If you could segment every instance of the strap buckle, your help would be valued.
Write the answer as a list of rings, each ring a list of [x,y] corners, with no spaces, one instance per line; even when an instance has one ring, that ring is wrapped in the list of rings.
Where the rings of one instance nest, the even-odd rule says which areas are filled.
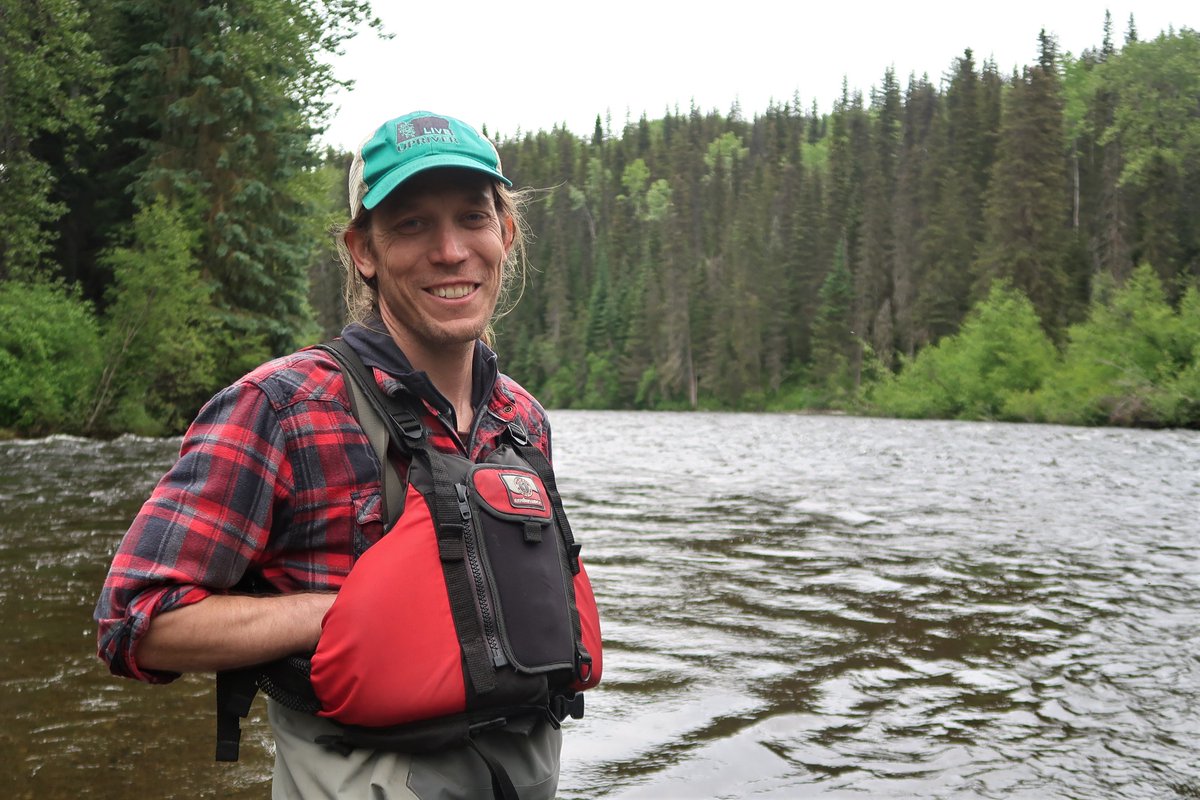
[[[529,439],[528,432],[522,422],[518,419],[512,419],[507,425],[510,436],[518,446],[525,446],[529,445]]]
[[[425,430],[418,417],[409,409],[405,407],[394,407],[389,409],[389,413],[409,445],[419,445],[424,438]]]
[[[552,712],[557,720],[561,721],[569,716],[573,719],[582,719],[584,715],[584,694],[576,692],[569,696],[564,694],[557,694],[552,697],[550,703]]]

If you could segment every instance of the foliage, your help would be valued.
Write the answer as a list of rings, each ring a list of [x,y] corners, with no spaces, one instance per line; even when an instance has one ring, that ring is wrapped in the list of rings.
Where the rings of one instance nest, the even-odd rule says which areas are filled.
[[[1122,159],[1113,170],[1118,189],[1130,202],[1122,233],[1128,238],[1131,263],[1152,263],[1158,271],[1172,300],[1177,300],[1189,284],[1200,275],[1200,216],[1197,212],[1195,187],[1200,181],[1200,33],[1185,28],[1177,33],[1161,35],[1151,42],[1131,42],[1115,57],[1104,63],[1100,73],[1112,104],[1110,116],[1098,139],[1101,145],[1119,150]]]
[[[1061,343],[1105,280],[1126,281],[1131,257],[1150,248],[1170,248],[1175,257],[1161,271],[1172,302],[1180,302],[1200,260],[1193,234],[1199,196],[1179,180],[1155,194],[1122,180],[1125,139],[1137,154],[1138,125],[1151,119],[1148,104],[1124,102],[1141,85],[1166,93],[1174,81],[1185,93],[1172,108],[1190,107],[1191,81],[1171,77],[1195,67],[1187,30],[1117,49],[1110,40],[1077,58],[1060,54],[1052,34],[1037,36],[1036,62],[1007,78],[965,50],[941,88],[915,77],[904,90],[889,70],[868,98],[846,86],[828,115],[794,100],[751,117],[690,109],[581,140],[562,128],[500,142],[504,162],[518,184],[561,187],[530,218],[537,236],[529,256],[543,271],[533,274],[522,305],[499,325],[509,367],[528,371],[550,405],[740,408],[796,404],[857,409],[872,392],[914,404],[909,413],[1039,419],[1032,393],[1056,362],[1053,346],[1030,322]],[[921,364],[956,373],[953,391],[923,383],[933,396],[919,403],[914,366],[939,341],[949,344]],[[1190,128],[1180,116],[1159,146],[1189,153]],[[989,291],[998,279],[1023,295],[1033,310]],[[992,355],[1011,367],[988,363],[985,338],[996,334]],[[973,303],[984,307],[963,327]],[[613,367],[616,379],[595,381]],[[897,364],[902,377],[888,387]]]
[[[508,174],[518,186],[545,187],[528,207],[533,270],[518,305],[495,326],[504,366],[552,407],[727,408],[818,406],[858,409],[873,395],[901,413],[1196,425],[1195,342],[1200,256],[1200,44],[1188,29],[1117,46],[1106,23],[1104,44],[1077,57],[1059,55],[1052,35],[1038,36],[1036,62],[1008,76],[964,50],[939,83],[915,75],[903,87],[891,70],[866,94],[846,86],[824,114],[798,96],[754,114],[680,109],[615,128],[601,119],[585,138],[558,126],[497,142]],[[104,373],[88,414],[96,431],[178,429],[207,393],[269,356],[337,331],[339,277],[323,230],[342,213],[347,154],[314,149],[333,78],[328,57],[370,12],[365,0],[251,0],[237,4],[136,0],[1,0],[5,56],[0,58],[0,275],[40,286],[58,280],[84,309],[89,300],[103,319]],[[1133,264],[1153,263],[1164,295],[1149,325],[1169,327],[1170,359],[1115,387],[1104,369],[1064,362],[1063,391],[1051,394],[1053,352],[1031,321],[1083,358],[1090,324],[1116,338],[1134,335],[1104,309],[1132,285]]]
[[[112,101],[120,109],[119,130],[137,144],[140,155],[127,167],[136,196],[143,204],[160,195],[173,203],[200,234],[197,257],[215,288],[213,300],[231,339],[262,338],[274,352],[282,352],[308,336],[311,314],[306,303],[307,268],[319,242],[307,220],[321,216],[325,189],[309,175],[318,163],[310,145],[326,107],[322,98],[337,83],[323,54],[333,52],[368,11],[364,3],[347,0],[254,0],[233,5],[187,2],[160,3],[126,0],[114,4],[118,38],[114,46],[120,77]]]
[[[1200,395],[1197,391],[1197,373],[1200,368],[1200,304],[1195,288],[1189,291],[1178,312],[1167,303],[1162,284],[1152,267],[1143,264],[1124,287],[1112,287],[1093,306],[1088,320],[1071,328],[1061,370],[1028,400],[1028,408],[1042,420],[1075,424],[1149,424],[1200,425]]]
[[[328,176],[313,145],[328,109],[325,97],[336,84],[331,58],[360,22],[372,22],[367,0],[256,0],[235,4],[183,1],[111,0],[86,5],[74,0],[0,0],[0,255],[0,277],[30,282],[62,280],[106,315],[106,358],[103,383],[84,422],[90,430],[175,430],[194,412],[198,399],[266,357],[317,338],[319,329],[307,300],[309,273],[326,249]],[[183,278],[176,297],[140,294],[166,275]],[[171,220],[161,232],[139,215],[161,221],[160,197],[169,204]],[[148,305],[172,310],[138,318]],[[168,264],[152,265],[158,253],[169,253]],[[193,314],[174,313],[187,305]]]
[[[813,324],[813,355],[812,380],[814,387],[823,392],[826,406],[836,405],[845,400],[855,383],[851,370],[851,360],[856,350],[856,341],[851,319],[853,296],[852,277],[846,265],[844,245],[839,244],[833,269],[822,284],[819,295],[820,304]]]
[[[182,215],[161,198],[135,216],[129,244],[109,248],[100,258],[113,274],[103,333],[103,368],[84,430],[129,430],[144,434],[158,434],[184,426],[210,392],[216,370],[216,317],[210,303],[211,288],[201,279],[193,253],[198,235],[187,226]]]
[[[89,30],[89,15],[77,0],[0,0],[0,121],[0,279],[32,279],[46,272],[45,260],[55,242],[55,225],[67,209],[56,190],[63,175],[77,168],[76,154],[79,143],[97,134],[100,109],[95,97],[102,92],[109,72],[95,49]]]
[[[38,434],[58,431],[79,432],[83,429],[87,406],[97,379],[100,346],[98,326],[91,306],[75,292],[57,284],[0,282],[0,427],[28,434]]]
[[[995,164],[992,168],[985,211],[986,234],[976,265],[979,291],[985,290],[997,279],[1007,280],[1027,295],[1050,330],[1056,332],[1075,315],[1075,306],[1083,299],[1071,293],[1073,286],[1070,275],[1069,185],[1064,130],[1064,94],[1059,73],[1059,60],[1055,40],[1042,32],[1040,61],[1014,80],[1004,97]]]
[[[587,378],[583,393],[577,407],[598,409],[613,408],[619,401],[617,375],[616,369],[605,357],[592,353],[587,356]]]
[[[1058,354],[1043,331],[1032,305],[1022,293],[1002,281],[993,286],[987,298],[972,310],[959,332],[923,350],[910,362],[906,362],[897,377],[885,380],[874,389],[871,399],[877,411],[894,416],[978,419],[1011,419],[1020,416],[1016,413],[1023,395],[1040,387],[1055,368]]]
[[[319,212],[306,220],[310,240],[317,244],[310,257],[307,272],[308,293],[307,300],[317,328],[312,338],[328,339],[338,335],[344,323],[343,283],[344,272],[331,237],[328,232],[337,224],[345,221],[347,204],[346,189],[351,158],[328,148],[320,169],[305,174],[313,183],[311,190]]]
[[[1126,155],[1120,182],[1138,184],[1150,180],[1157,164],[1163,163],[1173,170],[1181,170],[1195,164],[1200,155],[1200,117],[1196,116],[1200,95],[1200,33],[1185,28],[1173,35],[1162,34],[1153,42],[1133,42],[1105,67],[1104,78],[1120,101],[1116,106],[1112,128],[1105,132],[1106,138],[1121,138]]]

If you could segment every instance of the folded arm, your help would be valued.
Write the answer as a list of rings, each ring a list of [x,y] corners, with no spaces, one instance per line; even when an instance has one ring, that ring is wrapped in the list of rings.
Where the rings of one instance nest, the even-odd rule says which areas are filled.
[[[208,672],[253,665],[295,653],[310,653],[316,646],[321,630],[321,620],[336,596],[332,593],[296,593],[270,596],[211,595],[196,603],[171,610],[155,616],[136,649],[136,661],[142,669],[172,672]]]
[[[98,603],[99,653],[115,673],[153,682],[171,681],[179,672],[241,666],[302,649],[315,640],[326,600],[310,597],[302,599],[231,594],[267,544],[276,508],[285,506],[292,494],[290,465],[281,428],[266,397],[252,385],[238,384],[218,394],[202,411],[184,439],[180,457],[147,500],[116,553]]]

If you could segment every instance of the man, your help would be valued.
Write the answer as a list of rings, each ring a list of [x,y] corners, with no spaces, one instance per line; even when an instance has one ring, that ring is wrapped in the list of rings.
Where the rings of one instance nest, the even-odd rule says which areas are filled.
[[[323,639],[323,621],[367,628],[360,636],[371,644],[389,623],[402,634],[425,623],[404,617],[410,600],[387,599],[392,608],[355,612],[342,589],[350,573],[386,534],[380,460],[352,411],[348,379],[328,352],[313,348],[267,363],[218,394],[202,410],[184,438],[180,459],[164,477],[122,541],[96,610],[100,655],[115,673],[152,682],[169,682],[183,672],[233,670],[313,651],[313,682],[326,675],[365,693],[369,708],[376,691],[354,666],[344,668],[339,648]],[[532,396],[497,369],[496,357],[483,342],[506,283],[520,264],[522,232],[518,206],[493,145],[458,119],[415,111],[385,123],[362,145],[350,174],[351,222],[338,234],[352,321],[341,336],[363,362],[385,396],[414,410],[430,452],[423,460],[440,463],[438,454],[456,454],[464,464],[495,458],[505,441],[525,439],[549,461],[550,435],[544,411]],[[326,747],[324,743],[348,730],[328,717],[329,701],[323,697],[324,710],[315,716],[269,700],[268,715],[277,741],[272,797],[487,797],[510,779],[523,799],[555,796],[560,741],[556,715],[534,714],[433,752],[399,752],[362,746]],[[598,625],[583,606],[593,601],[570,544],[569,525],[546,505],[545,518],[524,521],[526,550],[541,543],[540,526],[554,518],[566,532],[565,559],[577,574],[565,580],[575,627],[575,688],[586,688],[599,679]],[[409,558],[392,568],[396,586],[425,585],[436,565],[442,533],[428,533],[435,563],[423,575]],[[507,639],[484,670],[522,672]],[[472,674],[459,679],[458,695],[487,696],[489,675]],[[423,464],[412,447],[389,458],[400,475]],[[436,574],[432,604],[441,607],[456,592]],[[271,594],[237,593],[251,575],[269,587]],[[444,515],[426,511],[426,528],[446,530]],[[401,523],[422,499],[410,485]],[[472,644],[456,617],[460,637],[434,630],[443,639]],[[402,534],[425,548],[423,530]],[[370,717],[372,726],[409,721]],[[497,588],[475,584],[482,599]],[[558,674],[536,664],[527,673]],[[509,629],[524,628],[522,620],[507,620]]]

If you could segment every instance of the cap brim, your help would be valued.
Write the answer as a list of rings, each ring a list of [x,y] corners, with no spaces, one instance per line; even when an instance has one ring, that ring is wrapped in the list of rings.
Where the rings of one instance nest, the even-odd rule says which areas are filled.
[[[480,172],[498,180],[506,186],[512,186],[512,182],[496,170],[483,164],[472,158],[455,154],[438,154],[420,158],[416,162],[397,167],[383,176],[362,198],[362,206],[371,210],[389,194],[408,179],[422,172],[432,169],[446,167],[458,167]]]

